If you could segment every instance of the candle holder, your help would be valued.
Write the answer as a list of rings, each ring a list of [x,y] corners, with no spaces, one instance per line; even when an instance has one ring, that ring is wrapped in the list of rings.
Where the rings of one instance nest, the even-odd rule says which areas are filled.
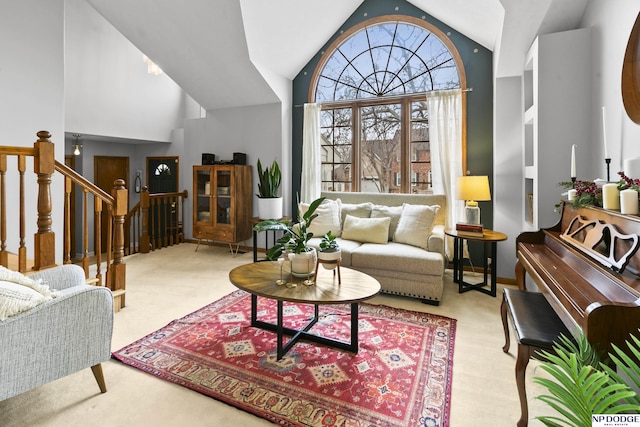
[[[291,282],[286,283],[286,287],[291,288],[297,287],[297,284],[293,282],[294,275],[293,274],[293,259],[295,256],[295,254],[294,253],[290,253],[289,252],[288,257],[290,263],[291,277]]]
[[[606,168],[607,183],[608,182],[610,182],[610,168],[611,158],[605,158]]]
[[[283,280],[283,268],[284,258],[281,257],[277,259],[278,265],[279,263],[280,273],[280,279],[276,280],[276,285],[281,286],[285,284],[286,282],[287,281]]]
[[[575,189],[576,177],[574,176],[575,177],[571,177],[572,187],[573,188]]]
[[[310,263],[311,257],[308,256],[307,259],[307,279],[302,283],[307,286],[311,286],[315,284],[315,282],[314,281],[310,279],[311,266]]]

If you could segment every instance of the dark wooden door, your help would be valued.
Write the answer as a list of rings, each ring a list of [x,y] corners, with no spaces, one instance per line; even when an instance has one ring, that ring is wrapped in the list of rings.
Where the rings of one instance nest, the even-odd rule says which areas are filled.
[[[163,157],[147,157],[147,183],[149,194],[170,193],[178,192],[179,182],[179,161],[177,156],[167,156]],[[158,206],[152,201],[149,211],[149,234],[153,242],[165,242],[167,233],[179,226],[176,205],[158,201]]]
[[[114,186],[114,181],[118,179],[123,179],[127,188],[131,186],[127,181],[129,174],[129,157],[94,156],[94,183],[106,192],[110,194]],[[103,206],[101,225],[101,251],[105,253],[107,240],[109,237],[107,233],[108,231],[109,214],[105,206]]]
[[[169,156],[165,157],[148,157],[147,160],[147,174],[146,172],[148,189],[150,194],[178,192],[179,182],[179,166],[178,157],[174,156]]]

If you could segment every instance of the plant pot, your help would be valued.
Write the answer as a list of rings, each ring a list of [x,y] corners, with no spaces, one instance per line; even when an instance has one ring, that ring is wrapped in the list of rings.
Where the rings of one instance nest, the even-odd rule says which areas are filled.
[[[282,218],[283,214],[283,208],[282,197],[274,198],[262,198],[258,197],[258,212],[259,218],[264,220],[269,219],[278,219]]]
[[[291,265],[291,269],[292,273],[295,277],[306,277],[314,274],[317,258],[317,253],[315,248],[311,248],[309,252],[303,252],[299,254],[290,254]]]
[[[341,259],[341,251],[339,248],[338,250],[328,251],[318,251],[318,259],[324,262],[322,264],[325,269],[331,270],[337,267],[337,261]]]

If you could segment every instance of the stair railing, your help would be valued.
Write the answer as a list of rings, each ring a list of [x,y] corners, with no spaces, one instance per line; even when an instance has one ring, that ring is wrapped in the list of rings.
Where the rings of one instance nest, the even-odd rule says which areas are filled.
[[[128,194],[123,180],[117,180],[111,193],[107,193],[65,165],[55,160],[54,144],[49,140],[51,134],[47,131],[39,131],[33,148],[25,147],[0,146],[0,264],[8,268],[10,251],[7,250],[7,161],[7,156],[16,156],[19,179],[19,246],[17,250],[18,263],[17,270],[23,272],[27,271],[27,248],[25,244],[25,226],[27,218],[30,213],[25,211],[26,190],[25,185],[26,159],[32,156],[34,172],[37,176],[37,231],[34,236],[34,249],[33,270],[41,270],[55,266],[55,234],[52,229],[52,216],[51,177],[56,170],[65,177],[63,263],[72,263],[70,234],[72,225],[70,221],[70,196],[74,184],[82,189],[83,197],[83,247],[82,266],[85,272],[85,277],[89,278],[88,217],[89,208],[88,195],[93,195],[95,221],[94,236],[97,272],[95,279],[96,284],[108,287],[119,294],[121,307],[124,307],[124,291],[126,287],[126,266],[123,261],[124,253],[124,218],[126,214]],[[107,242],[106,282],[102,282],[101,261],[100,215],[104,205],[111,213],[108,227],[111,238]]]
[[[140,194],[140,201],[130,210],[125,218],[125,254],[129,255],[137,252],[144,253],[184,242],[184,229],[183,229],[185,210],[184,200],[188,197],[188,191],[150,194],[148,191],[148,187],[144,186]]]

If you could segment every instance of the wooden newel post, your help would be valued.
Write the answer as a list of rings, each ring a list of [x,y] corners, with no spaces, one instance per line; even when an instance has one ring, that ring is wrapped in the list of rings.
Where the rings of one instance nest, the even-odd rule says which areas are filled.
[[[142,214],[141,223],[141,232],[139,252],[144,253],[148,253],[150,250],[150,239],[148,230],[149,218],[149,210],[150,202],[148,188],[147,186],[144,186],[140,195],[140,205]]]
[[[123,290],[126,288],[126,265],[123,261],[124,255],[124,224],[127,213],[128,205],[128,191],[125,187],[125,181],[121,179],[117,179],[114,183],[114,187],[111,193],[115,201],[112,212],[114,229],[113,250],[114,255],[112,265],[108,272],[107,282],[109,287],[112,291]],[[125,306],[124,294],[121,298],[121,307]]]
[[[37,202],[38,216],[37,224],[38,230],[34,237],[34,269],[39,270],[55,266],[55,234],[52,230],[52,220],[51,177],[55,170],[55,156],[54,145],[49,139],[52,135],[47,131],[37,131],[38,140],[33,144],[36,151],[34,159],[34,171],[37,175],[38,189],[38,198]]]

